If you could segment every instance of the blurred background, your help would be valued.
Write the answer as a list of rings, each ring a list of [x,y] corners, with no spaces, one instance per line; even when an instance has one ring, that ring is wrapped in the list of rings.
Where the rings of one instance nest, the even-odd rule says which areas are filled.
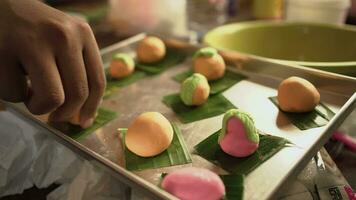
[[[53,0],[46,0],[47,3],[59,9],[80,17],[84,18],[93,25],[94,31],[99,32],[115,32],[118,37],[126,37],[143,31],[157,33],[167,34],[182,37],[192,33],[203,34],[214,27],[228,23],[243,21],[263,20],[313,22],[335,24],[356,24],[356,0],[146,0]]]

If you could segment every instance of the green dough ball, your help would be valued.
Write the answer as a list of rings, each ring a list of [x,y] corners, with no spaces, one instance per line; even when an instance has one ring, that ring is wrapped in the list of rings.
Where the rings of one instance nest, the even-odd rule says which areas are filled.
[[[234,117],[238,119],[243,123],[245,128],[245,132],[247,133],[247,137],[250,141],[255,143],[259,143],[259,137],[258,132],[255,126],[253,118],[247,113],[242,111],[238,109],[231,109],[225,113],[223,120],[222,129],[219,137],[219,141],[223,139],[226,133],[226,129],[228,120],[232,117]]]
[[[193,105],[193,95],[198,85],[202,83],[208,85],[208,82],[206,78],[202,75],[198,73],[194,73],[193,75],[184,80],[184,81],[182,84],[180,94],[181,99],[185,105]]]
[[[201,57],[213,57],[213,56],[218,54],[217,50],[215,48],[209,47],[204,47],[206,48],[202,48],[197,51],[194,56],[194,58]]]
[[[133,66],[134,65],[134,61],[132,57],[127,54],[121,53],[117,53],[119,54],[116,54],[113,56],[113,60],[120,61],[121,61],[127,65],[129,66]]]

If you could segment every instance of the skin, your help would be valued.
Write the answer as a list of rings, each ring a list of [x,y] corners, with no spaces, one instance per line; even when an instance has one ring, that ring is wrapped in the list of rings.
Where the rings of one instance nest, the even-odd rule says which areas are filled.
[[[288,112],[298,112],[296,113],[304,112],[308,112],[313,110],[320,101],[320,94],[313,84],[306,80],[298,77],[291,77],[282,81],[278,88],[278,95],[277,97],[279,102],[279,106],[283,111]]]
[[[74,125],[80,125],[80,116],[78,112],[77,114],[76,114],[71,118],[69,122]]]
[[[93,123],[96,111],[102,97],[106,83],[100,55],[94,36],[88,24],[63,13],[36,0],[19,1],[15,0],[1,0],[0,5],[0,57],[0,98],[6,101],[15,102],[24,102],[30,112],[37,115],[50,113],[50,121],[69,121],[74,116],[76,111],[80,110],[80,126],[87,127]]]

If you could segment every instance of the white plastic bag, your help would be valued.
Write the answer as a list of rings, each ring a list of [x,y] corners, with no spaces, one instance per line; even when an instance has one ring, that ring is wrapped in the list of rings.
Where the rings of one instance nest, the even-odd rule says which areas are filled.
[[[24,189],[30,188],[32,184],[28,177],[29,177],[30,171],[36,152],[35,142],[33,139],[33,135],[35,134],[35,130],[31,127],[21,121],[21,120],[14,118],[12,114],[7,112],[0,112],[0,183],[0,197],[8,195],[22,193]]]

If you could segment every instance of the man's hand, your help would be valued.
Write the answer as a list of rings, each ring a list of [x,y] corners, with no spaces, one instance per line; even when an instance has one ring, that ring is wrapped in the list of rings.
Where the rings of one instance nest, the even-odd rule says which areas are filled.
[[[102,97],[106,83],[102,63],[96,42],[91,29],[88,24],[65,14],[36,0],[21,1],[17,0],[0,0],[0,98],[12,102],[25,102],[30,112],[37,114],[51,113],[50,119],[54,121],[67,121],[80,111],[80,123],[83,128],[91,125],[94,119],[98,105]]]

